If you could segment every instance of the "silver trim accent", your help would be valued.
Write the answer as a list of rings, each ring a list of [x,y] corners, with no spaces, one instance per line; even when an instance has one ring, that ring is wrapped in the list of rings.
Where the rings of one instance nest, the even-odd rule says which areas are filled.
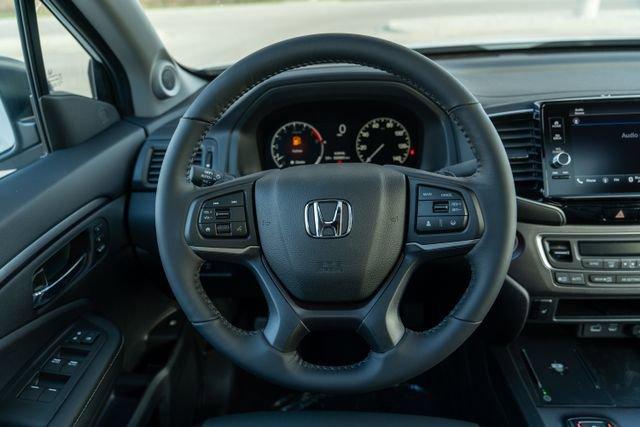
[[[613,231],[611,232],[588,232],[546,233],[541,233],[537,234],[535,239],[539,257],[540,257],[543,265],[551,273],[551,282],[553,286],[559,289],[580,289],[580,287],[584,287],[588,289],[620,289],[639,288],[640,284],[624,284],[614,283],[601,285],[597,284],[591,284],[587,279],[584,285],[562,285],[555,282],[554,272],[581,273],[586,275],[593,274],[618,274],[633,273],[640,274],[640,271],[628,270],[609,270],[567,269],[558,268],[551,265],[544,250],[543,239],[548,238],[569,239],[594,236],[607,237],[612,237],[621,236],[630,237],[634,235],[640,237],[640,234],[627,231]],[[581,262],[582,258],[576,253],[576,260]],[[621,256],[611,258],[626,258]],[[600,258],[607,258],[606,256]]]
[[[608,323],[606,322],[625,324],[632,323],[636,323],[640,321],[640,317],[635,316],[633,317],[567,317],[563,317],[557,318],[554,314],[553,321],[555,323]]]
[[[25,263],[28,263],[31,258],[38,256],[41,251],[44,253],[58,239],[62,237],[70,230],[77,230],[80,226],[79,224],[85,225],[95,212],[107,205],[108,198],[99,198],[91,201],[72,213],[61,221],[53,226],[44,234],[16,255],[2,267],[0,267],[0,285],[6,280]]]
[[[489,118],[498,117],[503,117],[505,116],[519,114],[523,114],[528,113],[533,114],[534,110],[535,109],[523,109],[519,110],[514,110],[502,112],[498,112],[489,114],[487,114]]]
[[[586,101],[599,100],[636,99],[640,100],[640,94],[624,94],[626,95],[613,94],[615,95],[607,94],[598,95],[585,97],[574,98],[570,97],[566,98],[551,98],[535,101],[534,103],[537,107],[544,103],[557,102],[575,102]]]
[[[87,254],[85,253],[77,260],[59,277],[52,283],[48,283],[46,275],[44,275],[46,286],[38,291],[32,293],[33,304],[37,306],[40,305],[41,299],[50,291],[58,286],[68,277],[74,273],[78,271],[77,268],[84,265],[84,262],[87,258]],[[36,272],[39,273],[41,269]]]
[[[428,244],[422,244],[415,242],[410,242],[406,243],[406,246],[417,246],[420,250],[430,252],[445,249],[450,249],[454,248],[472,246],[478,243],[481,239],[474,239],[470,240],[451,242],[436,243]]]
[[[225,255],[242,255],[252,250],[260,249],[260,246],[248,246],[241,248],[215,248],[211,247],[189,246],[193,251],[197,251],[205,253],[209,253]]]
[[[351,205],[347,201],[339,199],[325,199],[312,201],[306,204],[304,210],[305,230],[310,237],[323,239],[324,238],[339,238],[347,236],[351,232],[353,218]],[[321,203],[335,203],[335,207],[332,218],[328,221],[324,219],[320,206]],[[346,208],[348,217],[347,220],[347,229],[343,232],[344,209]],[[309,221],[310,211],[312,207],[313,221],[314,228],[312,233]],[[328,228],[333,229],[333,235],[324,235],[324,230]]]

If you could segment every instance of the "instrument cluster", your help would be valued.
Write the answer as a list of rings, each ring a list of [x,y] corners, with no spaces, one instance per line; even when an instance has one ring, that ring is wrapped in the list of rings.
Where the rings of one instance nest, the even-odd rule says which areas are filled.
[[[263,149],[263,165],[267,168],[282,168],[308,164],[356,162],[413,166],[417,164],[418,152],[423,142],[419,122],[415,114],[401,106],[386,103],[355,101],[337,101],[293,105],[277,111],[266,117],[261,126],[260,138]]]

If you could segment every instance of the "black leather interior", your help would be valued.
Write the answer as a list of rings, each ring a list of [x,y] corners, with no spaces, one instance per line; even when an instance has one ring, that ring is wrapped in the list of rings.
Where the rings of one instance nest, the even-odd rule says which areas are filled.
[[[307,412],[258,412],[226,416],[207,420],[202,427],[241,427],[258,426],[269,427],[273,426],[286,427],[300,426],[309,427],[323,427],[327,426],[342,427],[383,427],[392,426],[415,427],[473,427],[477,424],[456,420],[432,417],[399,414],[383,413],[349,412],[322,412],[311,411]]]
[[[228,69],[207,86],[186,112],[169,145],[160,176],[156,204],[156,226],[159,250],[167,277],[180,304],[194,325],[209,342],[245,369],[289,387],[326,391],[352,392],[377,389],[406,380],[440,362],[468,338],[483,319],[500,291],[510,261],[516,223],[515,190],[507,157],[498,135],[479,103],[458,81],[432,61],[404,47],[374,38],[352,35],[315,35],[284,41],[252,54]],[[472,277],[468,289],[454,310],[436,327],[423,333],[408,331],[396,347],[383,353],[372,352],[366,359],[354,365],[333,367],[313,365],[302,360],[296,352],[283,353],[270,346],[262,333],[239,330],[226,321],[206,295],[199,281],[198,272],[202,262],[186,244],[183,231],[190,202],[197,194],[197,189],[185,179],[184,172],[193,153],[208,131],[240,97],[262,82],[284,71],[315,64],[344,62],[371,66],[391,73],[438,105],[468,141],[478,161],[477,172],[470,177],[460,179],[460,184],[472,187],[478,196],[480,209],[492,215],[485,215],[484,235],[468,256],[472,271]]]

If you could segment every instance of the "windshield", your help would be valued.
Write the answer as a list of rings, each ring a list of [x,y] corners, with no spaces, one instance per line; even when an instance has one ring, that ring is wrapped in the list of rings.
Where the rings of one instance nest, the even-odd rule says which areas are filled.
[[[467,45],[636,38],[639,32],[635,24],[640,17],[640,3],[635,0],[537,0],[269,0],[141,0],[151,22],[174,58],[183,65],[198,69],[225,66],[266,45],[295,36],[326,32],[345,32],[369,35],[391,40],[414,48]]]

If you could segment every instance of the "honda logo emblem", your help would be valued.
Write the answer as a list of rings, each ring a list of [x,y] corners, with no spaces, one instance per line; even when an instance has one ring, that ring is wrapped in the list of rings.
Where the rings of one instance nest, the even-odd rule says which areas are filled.
[[[305,207],[305,226],[307,234],[314,238],[338,238],[346,236],[350,233],[352,224],[352,210],[350,204],[344,200],[336,200],[328,199],[309,202]]]

